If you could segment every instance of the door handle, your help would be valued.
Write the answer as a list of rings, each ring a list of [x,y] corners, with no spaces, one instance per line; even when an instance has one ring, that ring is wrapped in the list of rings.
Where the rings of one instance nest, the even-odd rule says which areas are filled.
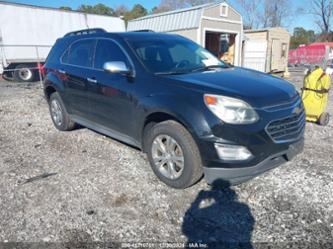
[[[97,80],[93,78],[87,78],[87,81],[91,83],[96,84],[97,82]]]
[[[58,72],[62,74],[66,74],[66,71],[59,69]]]

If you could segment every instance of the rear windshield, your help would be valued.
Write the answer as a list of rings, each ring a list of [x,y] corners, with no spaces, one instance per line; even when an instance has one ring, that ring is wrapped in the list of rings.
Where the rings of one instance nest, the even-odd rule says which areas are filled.
[[[224,63],[219,60],[212,54],[208,51],[190,40],[189,40],[171,36],[170,38],[154,38],[150,37],[150,39],[144,38],[139,38],[128,40],[129,45],[132,47],[138,57],[148,70],[154,73],[162,73],[175,71],[182,72],[186,72],[207,66],[224,66]]]

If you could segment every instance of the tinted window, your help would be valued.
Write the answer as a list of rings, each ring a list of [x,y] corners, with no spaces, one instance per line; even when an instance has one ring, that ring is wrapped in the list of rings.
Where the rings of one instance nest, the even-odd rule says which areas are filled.
[[[66,53],[64,57],[63,56],[63,61],[64,63],[66,59],[68,64],[69,64],[87,67],[92,67],[93,58],[94,54],[95,43],[96,41],[92,39],[89,39],[85,40],[79,41],[73,44],[70,48],[68,58],[66,58]]]
[[[95,68],[102,69],[105,62],[118,61],[120,61],[125,62],[128,67],[130,66],[128,62],[128,60],[126,56],[121,49],[115,42],[108,40],[107,40],[102,39],[97,41],[97,44],[95,58]]]
[[[65,53],[65,51],[67,51],[70,44],[71,43],[67,40],[62,39],[58,39],[52,48],[46,59],[46,63],[57,64],[61,61],[63,61],[62,58],[64,57],[62,57]],[[42,49],[43,52],[46,50]]]

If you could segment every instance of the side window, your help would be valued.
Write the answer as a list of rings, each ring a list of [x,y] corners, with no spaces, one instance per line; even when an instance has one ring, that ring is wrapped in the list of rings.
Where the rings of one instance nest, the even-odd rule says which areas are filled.
[[[103,66],[105,62],[117,61],[121,61],[125,63],[128,67],[130,66],[128,60],[126,56],[119,46],[114,42],[109,40],[103,39],[97,40],[97,44],[95,56],[95,62],[94,64],[95,68],[99,69],[103,69]]]
[[[63,62],[74,65],[88,67],[92,67],[92,66],[95,44],[96,41],[92,39],[88,39],[86,40],[82,40],[75,43],[70,47],[69,53],[66,57],[66,52],[64,55],[63,59]],[[67,62],[64,61],[65,60],[67,60]]]

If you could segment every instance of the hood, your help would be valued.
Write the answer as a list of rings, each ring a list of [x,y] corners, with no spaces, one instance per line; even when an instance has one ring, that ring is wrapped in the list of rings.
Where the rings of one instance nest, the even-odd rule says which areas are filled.
[[[298,94],[295,88],[291,83],[284,80],[267,74],[252,70],[234,67],[230,68],[208,71],[195,73],[166,76],[171,79],[183,82],[185,87],[196,88],[206,92],[204,93],[219,94],[239,98],[246,101],[254,107],[260,108],[266,106],[270,106],[289,101]]]

